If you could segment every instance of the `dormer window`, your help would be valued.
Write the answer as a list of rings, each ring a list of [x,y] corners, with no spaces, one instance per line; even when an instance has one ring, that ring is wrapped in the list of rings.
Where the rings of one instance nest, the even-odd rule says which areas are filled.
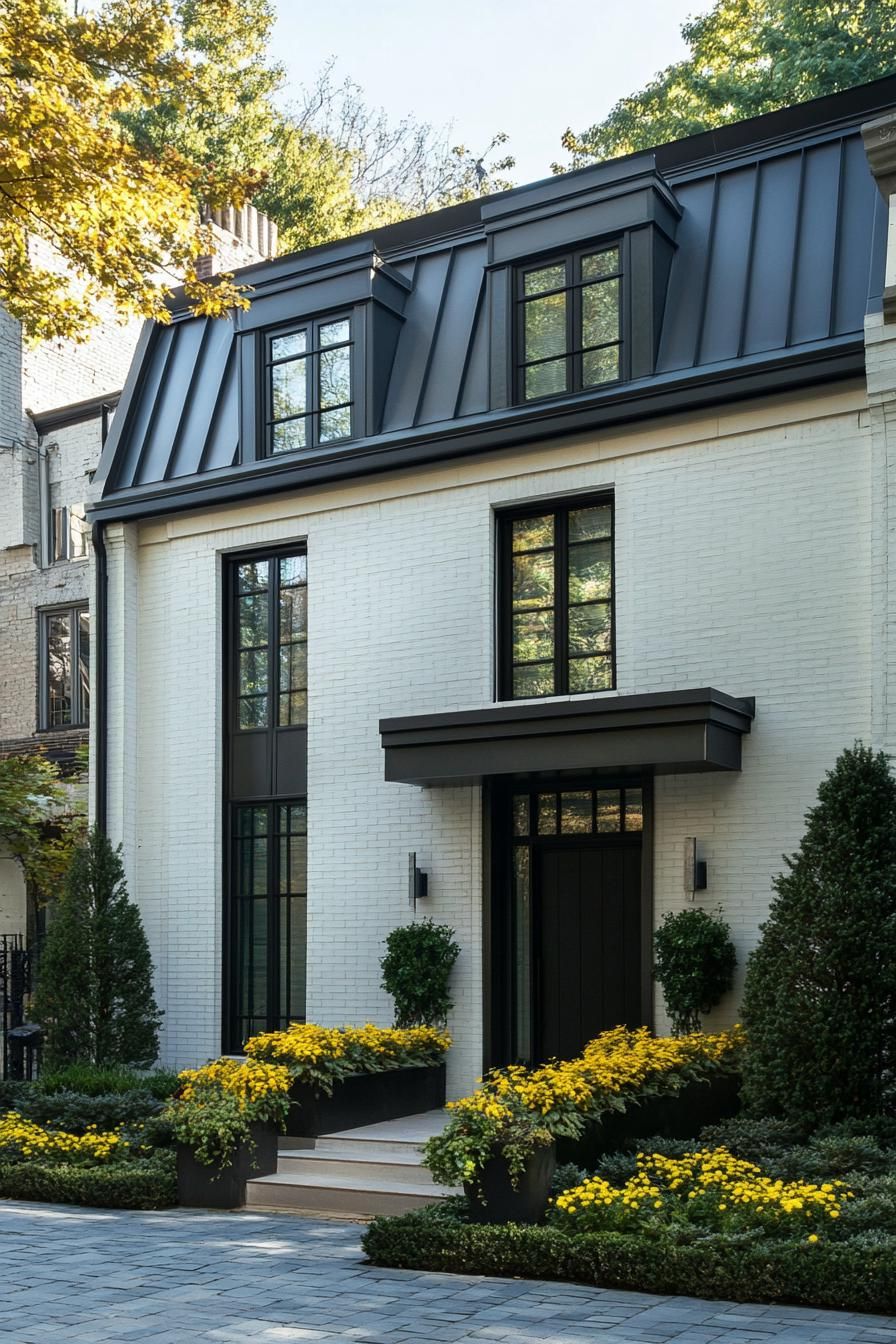
[[[547,262],[517,268],[516,333],[517,400],[524,401],[582,391],[619,380],[622,376],[621,267],[620,247],[616,245],[599,249],[592,247]]]
[[[267,453],[274,455],[315,447],[353,438],[352,321],[348,315],[309,321],[301,326],[269,333],[267,337],[266,385],[266,433]]]

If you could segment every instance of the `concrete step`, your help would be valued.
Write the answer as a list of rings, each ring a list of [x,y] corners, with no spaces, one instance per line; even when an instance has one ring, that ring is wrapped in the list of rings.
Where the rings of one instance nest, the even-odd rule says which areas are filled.
[[[446,1112],[439,1110],[312,1138],[288,1137],[280,1139],[277,1173],[247,1182],[247,1207],[322,1213],[361,1219],[381,1214],[399,1213],[437,1202],[456,1192],[436,1185],[421,1160],[423,1143],[432,1135],[441,1131],[446,1121]]]
[[[246,1207],[252,1209],[285,1209],[297,1212],[326,1213],[363,1219],[380,1214],[398,1214],[435,1203],[454,1191],[411,1182],[398,1185],[392,1179],[377,1179],[367,1176],[345,1176],[304,1174],[299,1178],[278,1173],[250,1180],[247,1184]]]
[[[300,1149],[292,1151],[280,1150],[277,1174],[299,1178],[307,1175],[324,1178],[328,1176],[391,1181],[398,1185],[433,1186],[431,1174],[419,1161],[419,1155],[407,1154],[375,1154],[370,1157],[359,1157],[338,1152]]]
[[[340,1136],[322,1136],[314,1142],[312,1151],[352,1160],[377,1161],[410,1161],[416,1163],[421,1161],[422,1145],[410,1141],[398,1140],[344,1138]],[[285,1151],[299,1151],[288,1148]]]

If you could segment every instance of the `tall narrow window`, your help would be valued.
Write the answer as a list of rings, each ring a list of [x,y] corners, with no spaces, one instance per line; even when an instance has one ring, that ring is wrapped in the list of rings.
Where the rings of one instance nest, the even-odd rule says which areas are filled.
[[[500,697],[512,699],[606,690],[614,686],[613,607],[613,507],[609,497],[502,516],[499,521],[502,633]]]
[[[51,512],[51,558],[53,562],[85,559],[88,554],[88,536],[89,530],[85,517],[85,507],[82,503],[66,507],[52,507]]]
[[[304,1020],[306,975],[306,915],[307,826],[305,801],[296,800],[286,803],[238,806],[233,809],[233,886],[231,959],[234,971],[232,1026],[233,1048],[238,1048],[250,1035]]]
[[[84,726],[89,722],[90,664],[90,619],[87,607],[80,606],[41,612],[39,619],[39,637],[40,729],[48,729]]]
[[[301,554],[285,557],[247,561],[237,567],[237,640],[238,728],[242,730],[268,728],[273,722],[281,726],[303,724],[307,717],[307,557]]]
[[[266,451],[273,455],[315,447],[351,438],[353,433],[352,336],[350,316],[341,316],[311,322],[299,328],[270,334],[267,338]]]
[[[524,401],[585,390],[621,379],[623,375],[622,308],[622,279],[620,249],[615,246],[576,252],[544,264],[521,267],[517,274],[517,400]]]
[[[229,562],[226,578],[229,618],[225,644],[228,686],[226,772],[229,892],[224,921],[226,963],[223,1049],[238,1052],[252,1033],[281,1027],[305,1017],[307,820],[305,743],[307,716],[308,571],[306,554],[302,550],[236,557]]]

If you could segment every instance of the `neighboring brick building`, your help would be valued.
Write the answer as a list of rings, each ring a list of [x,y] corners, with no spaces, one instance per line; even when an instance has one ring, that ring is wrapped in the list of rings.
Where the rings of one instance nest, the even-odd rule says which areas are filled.
[[[107,304],[88,341],[79,343],[61,339],[26,345],[19,323],[0,309],[0,755],[44,750],[66,770],[72,765],[76,748],[87,745],[89,713],[91,550],[84,509],[105,436],[127,375],[142,326],[140,321],[121,322]],[[214,269],[231,269],[274,254],[277,230],[249,206],[241,212],[217,212],[212,221],[217,247]],[[0,933],[25,933],[27,906],[18,867],[0,856]]]

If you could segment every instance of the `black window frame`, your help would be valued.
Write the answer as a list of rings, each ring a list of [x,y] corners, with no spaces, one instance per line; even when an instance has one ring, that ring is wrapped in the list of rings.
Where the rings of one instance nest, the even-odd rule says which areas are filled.
[[[236,802],[229,805],[229,870],[231,883],[226,909],[225,926],[223,1050],[240,1053],[249,1036],[258,1032],[284,1029],[291,1021],[307,1021],[307,913],[308,889],[307,844],[307,797],[280,797]],[[249,978],[245,979],[243,962],[245,923],[243,912],[258,902],[265,911],[265,936],[262,962],[264,973],[264,1003],[252,1005],[257,1011],[243,1013],[241,998],[245,991],[249,1000],[254,1000],[254,948],[250,939]],[[306,931],[303,966],[303,996],[300,1008],[292,1002],[291,924],[294,915],[301,909]],[[252,847],[256,841],[264,842],[263,891],[243,891],[241,880],[245,873],[244,848],[248,848],[250,865],[254,859]],[[305,840],[304,891],[283,890],[291,875],[290,852],[294,840]],[[300,812],[305,829],[282,828],[282,812]],[[256,832],[254,814],[247,829],[240,826],[241,814],[264,813],[264,829]],[[252,882],[260,874],[253,869]],[[286,869],[281,861],[285,850]],[[286,938],[284,949],[284,914]]]
[[[348,309],[315,316],[302,321],[279,325],[268,329],[261,334],[262,344],[261,362],[262,374],[262,419],[261,456],[270,459],[289,458],[293,454],[349,442],[356,437],[358,420],[358,392],[355,354],[356,338],[356,323],[354,311]],[[273,394],[273,368],[301,360],[305,360],[306,386],[306,410],[294,416],[278,418],[274,417]],[[348,349],[350,400],[323,409],[320,404],[320,361],[323,351]],[[293,449],[273,450],[274,426],[293,423],[301,420],[308,426],[305,443]],[[320,414],[347,408],[349,412],[349,433],[338,438],[320,439]],[[273,342],[278,339],[303,333],[307,336],[306,349],[303,353],[277,359],[273,358]],[[348,340],[321,347],[319,337],[320,329],[342,321],[349,322]]]
[[[513,288],[513,338],[512,342],[513,394],[515,404],[530,405],[585,392],[594,392],[618,385],[630,378],[629,361],[630,343],[627,315],[627,291],[628,258],[627,235],[619,235],[584,246],[530,258],[515,265]],[[563,292],[570,296],[566,306],[566,355],[547,356],[538,360],[525,360],[525,310],[530,302]],[[618,295],[619,333],[618,340],[586,346],[582,343],[582,292],[585,287],[618,278]],[[566,361],[567,387],[560,391],[527,397],[525,390],[526,369],[562,359]],[[585,385],[583,381],[583,354],[618,346],[618,378]],[[525,295],[526,275],[560,264],[565,266],[566,276],[564,286],[531,295]],[[583,259],[615,248],[618,254],[618,268],[599,279],[583,280],[581,272]]]
[[[307,726],[308,712],[308,683],[307,670],[308,624],[307,618],[308,568],[307,548],[303,543],[292,546],[242,553],[230,559],[228,591],[228,630],[229,668],[228,685],[232,687],[228,707],[230,733],[238,735]],[[304,559],[304,579],[287,587],[305,589],[306,617],[304,639],[282,643],[280,625],[281,561]],[[255,595],[264,595],[267,609],[267,643],[259,645],[241,645],[240,599]],[[267,653],[267,689],[254,695],[244,694],[241,689],[240,665],[241,654],[262,651]],[[304,687],[293,686],[285,693],[280,686],[280,657],[282,648],[303,643],[305,648],[306,674]],[[239,591],[239,571],[241,567],[260,563],[268,563],[268,578],[263,590],[257,594]],[[281,723],[280,718],[280,701],[283,694],[305,694],[305,717]],[[240,702],[249,699],[266,699],[266,722],[243,725],[240,720]]]
[[[90,695],[89,679],[92,636],[90,630],[90,607],[87,601],[38,609],[38,732],[58,732],[89,727]],[[49,626],[50,620],[68,616],[71,657],[71,719],[65,723],[52,723],[50,712]],[[88,682],[86,696],[82,695],[80,670],[81,656],[81,618],[85,614],[88,619]]]
[[[615,690],[617,686],[615,502],[614,491],[604,491],[533,502],[499,511],[496,515],[496,564],[497,658],[496,699],[503,702],[601,694]],[[570,604],[568,599],[569,553],[568,522],[570,513],[583,508],[607,506],[610,511],[610,587],[608,601],[610,609],[610,646],[607,652],[610,669],[610,681],[607,687],[575,691],[569,689],[569,612]],[[513,522],[543,517],[549,514],[554,517],[554,545],[554,566],[553,690],[542,695],[513,695],[513,673],[515,664],[513,658]]]
[[[279,638],[281,633],[279,603],[281,561],[304,559],[304,577],[298,585],[309,591],[308,545],[306,540],[270,544],[226,553],[222,556],[222,651],[221,719],[223,729],[221,863],[222,874],[221,1047],[225,1053],[241,1052],[245,1041],[243,1034],[241,960],[243,928],[240,917],[246,901],[261,900],[266,910],[265,992],[270,1010],[256,1013],[269,1030],[285,1024],[280,1012],[283,995],[283,925],[278,922],[284,899],[308,901],[308,872],[305,868],[305,892],[280,891],[279,847],[282,836],[277,808],[304,808],[307,837],[307,676],[305,690],[305,712],[300,722],[280,724]],[[267,710],[264,727],[240,727],[240,567],[263,562],[269,564],[264,606],[268,643]],[[241,888],[239,817],[242,809],[266,812],[265,892],[250,895]],[[307,941],[304,952],[307,992]],[[300,1021],[305,1009],[290,1015]],[[306,620],[304,641],[307,649],[308,631]]]

